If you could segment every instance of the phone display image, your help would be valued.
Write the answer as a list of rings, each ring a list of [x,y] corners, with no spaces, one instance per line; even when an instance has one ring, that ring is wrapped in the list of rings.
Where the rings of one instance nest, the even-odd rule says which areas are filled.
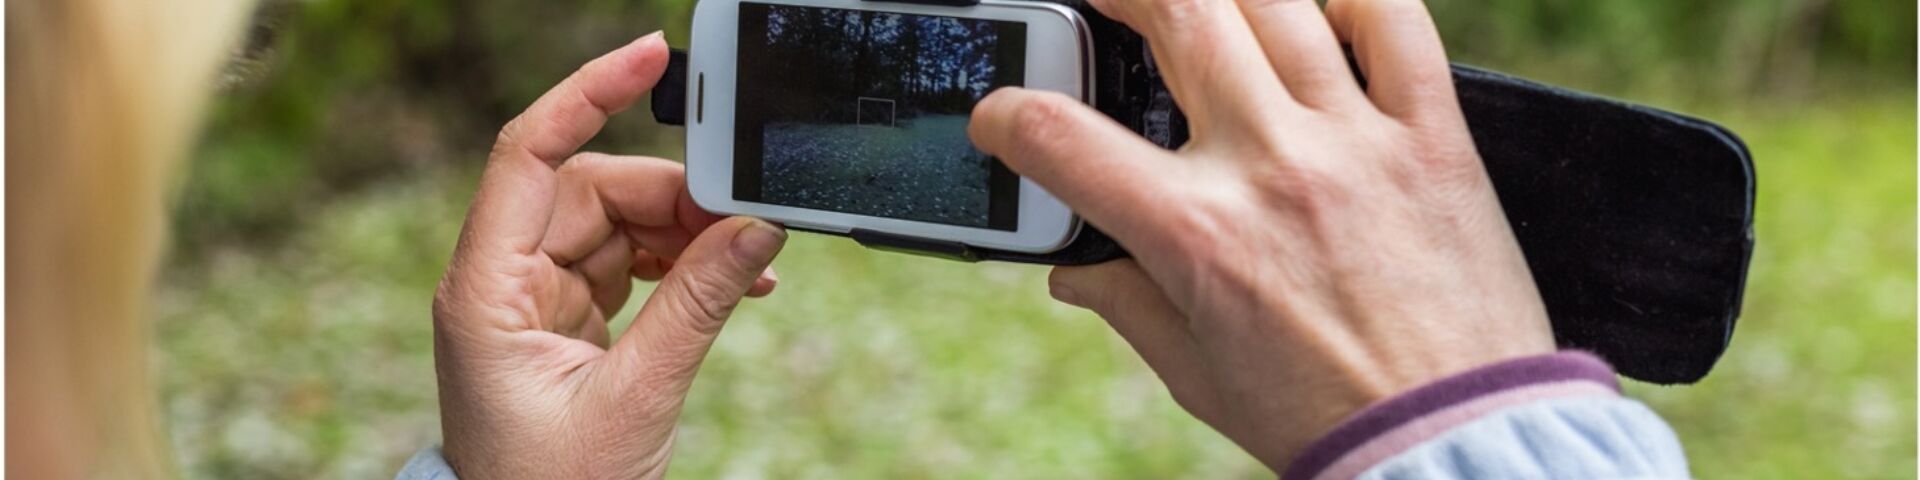
[[[738,96],[734,139],[736,160],[731,190],[736,200],[952,225],[1010,231],[1018,226],[1019,178],[994,159],[974,148],[965,131],[973,104],[996,87],[1022,84],[1026,62],[1026,24],[1017,22],[831,8],[741,2],[739,11]]]

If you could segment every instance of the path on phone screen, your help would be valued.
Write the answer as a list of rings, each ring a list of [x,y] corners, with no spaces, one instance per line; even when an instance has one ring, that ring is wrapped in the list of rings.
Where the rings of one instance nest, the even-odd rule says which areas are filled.
[[[763,200],[770,203],[940,223],[985,226],[988,216],[990,158],[973,148],[966,134],[967,117],[959,115],[923,116],[893,127],[868,125],[781,123],[770,124],[764,129]]]

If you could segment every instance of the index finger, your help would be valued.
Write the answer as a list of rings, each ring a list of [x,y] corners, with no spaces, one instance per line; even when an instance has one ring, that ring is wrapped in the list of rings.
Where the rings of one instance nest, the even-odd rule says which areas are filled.
[[[586,257],[620,229],[643,249],[669,259],[676,258],[692,238],[722,218],[698,208],[687,191],[683,166],[664,159],[583,153],[576,156],[560,169],[554,212],[540,247],[556,264],[567,265]]]
[[[1085,105],[1058,93],[1007,87],[992,92],[975,106],[969,126],[969,135],[978,148],[1002,160],[1012,170],[1036,183],[1131,250],[1144,251],[1161,248],[1170,235],[1165,232],[1179,223],[1167,205],[1178,205],[1179,185],[1189,169],[1169,153]]]
[[[498,137],[470,211],[462,238],[463,247],[526,255],[536,252],[551,216],[556,190],[555,169],[602,128],[608,117],[629,107],[656,84],[664,72],[668,58],[666,44],[658,31],[587,63],[537,100],[525,112],[508,123]]]

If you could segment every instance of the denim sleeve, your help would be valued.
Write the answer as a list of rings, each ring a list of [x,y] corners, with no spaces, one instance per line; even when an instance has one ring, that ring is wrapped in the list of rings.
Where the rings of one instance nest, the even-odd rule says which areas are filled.
[[[451,468],[446,462],[438,446],[429,446],[416,453],[401,469],[394,479],[399,480],[458,480]]]
[[[1569,352],[1508,361],[1451,377],[1366,408],[1311,445],[1284,473],[1287,480],[1366,479],[1690,479],[1683,448],[1668,425],[1643,404],[1620,396],[1610,366],[1586,353]]]

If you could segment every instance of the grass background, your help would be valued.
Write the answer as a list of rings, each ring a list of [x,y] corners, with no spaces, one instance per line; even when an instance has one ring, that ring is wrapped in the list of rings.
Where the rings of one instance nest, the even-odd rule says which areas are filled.
[[[581,61],[686,13],[688,2],[553,4],[513,0],[461,8],[452,2],[268,2],[179,195],[174,252],[158,285],[155,343],[164,415],[186,474],[210,478],[378,478],[390,476],[411,452],[439,440],[428,305],[497,123]],[[1687,112],[1726,123],[1751,143],[1760,180],[1755,253],[1743,317],[1719,370],[1698,386],[1663,387],[1629,383],[1628,390],[1666,416],[1685,442],[1695,473],[1704,478],[1912,478],[1915,474],[1915,115],[1912,2],[1762,0],[1561,2],[1431,1],[1457,59]],[[1047,299],[1042,268],[1000,264],[970,265],[868,251],[842,239],[798,234],[776,263],[784,282],[773,297],[745,304],[722,335],[688,399],[672,473],[682,478],[1270,478],[1252,459],[1177,408],[1150,372],[1098,318]],[[631,114],[611,124],[594,149],[678,158],[677,134]]]

